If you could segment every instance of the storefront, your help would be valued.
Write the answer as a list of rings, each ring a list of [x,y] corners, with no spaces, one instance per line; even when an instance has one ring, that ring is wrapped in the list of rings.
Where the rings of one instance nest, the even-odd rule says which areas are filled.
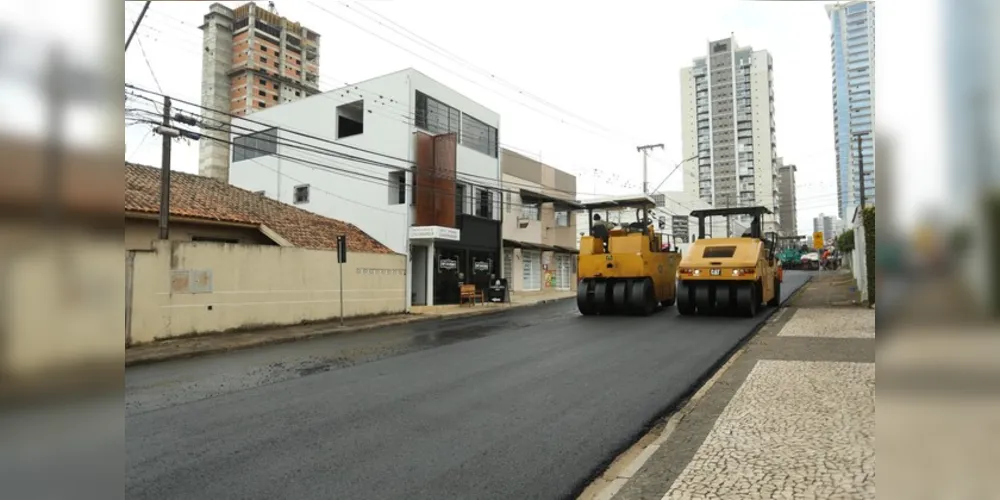
[[[504,240],[504,273],[514,291],[531,292],[546,290],[571,290],[575,289],[577,256],[578,251],[573,248],[508,240]]]
[[[475,284],[478,291],[487,288],[492,280],[500,277],[501,251],[499,244],[499,222],[469,215],[461,215],[459,219],[460,228],[414,227],[410,229],[411,247],[411,257],[413,261],[413,304],[419,305],[459,304],[460,288],[463,284]]]

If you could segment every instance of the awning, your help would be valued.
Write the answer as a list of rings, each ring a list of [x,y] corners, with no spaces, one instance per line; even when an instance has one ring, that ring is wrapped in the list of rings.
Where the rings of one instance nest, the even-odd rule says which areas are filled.
[[[575,248],[566,247],[560,246],[556,245],[558,246],[555,246],[556,251],[566,253],[574,254],[578,254],[579,250]]]
[[[555,246],[533,243],[504,239],[504,248],[518,248],[541,251],[559,251]]]
[[[519,193],[523,204],[534,204],[551,203],[555,206],[570,211],[584,209],[583,205],[575,201],[556,197],[539,192],[522,188]]]

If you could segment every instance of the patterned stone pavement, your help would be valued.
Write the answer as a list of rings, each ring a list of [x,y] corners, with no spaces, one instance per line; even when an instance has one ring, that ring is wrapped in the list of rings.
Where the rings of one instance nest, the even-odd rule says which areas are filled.
[[[855,306],[829,307],[830,278],[815,278],[788,307],[769,322],[706,391],[700,399],[692,403],[679,423],[665,426],[669,431],[657,436],[655,449],[637,471],[611,496],[607,490],[597,498],[632,499],[763,499],[768,498],[875,499],[875,402],[875,311]]]

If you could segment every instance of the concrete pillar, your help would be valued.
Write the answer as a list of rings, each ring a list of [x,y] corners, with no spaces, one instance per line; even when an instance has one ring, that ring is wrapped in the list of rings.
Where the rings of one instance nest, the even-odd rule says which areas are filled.
[[[433,241],[432,240],[428,247],[427,256],[426,291],[426,304],[432,306],[434,305],[434,280],[436,269],[434,265],[436,249]]]
[[[201,111],[205,119],[213,125],[217,125],[224,130],[229,130],[230,119],[227,114],[231,107],[231,83],[228,73],[232,66],[233,50],[232,35],[233,11],[219,4],[212,4],[201,28],[203,32],[203,55],[201,105],[208,109]],[[230,149],[227,143],[230,139],[230,132],[203,128],[202,133],[207,137],[199,141],[199,174],[217,179],[228,184],[229,177]]]

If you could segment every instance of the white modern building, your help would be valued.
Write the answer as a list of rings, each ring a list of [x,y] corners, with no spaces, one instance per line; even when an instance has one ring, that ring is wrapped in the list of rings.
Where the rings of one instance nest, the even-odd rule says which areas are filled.
[[[501,220],[502,216],[501,173],[498,146],[499,115],[414,69],[408,69],[256,112],[246,120],[234,118],[233,125],[255,133],[234,134],[230,183],[324,216],[351,222],[395,251],[410,256],[406,294],[413,306],[458,302],[459,284],[473,283],[482,288],[501,274]]]
[[[716,208],[763,206],[775,213],[779,213],[778,177],[774,117],[773,66],[770,52],[739,45],[734,37],[708,42],[708,55],[694,59],[694,65],[680,70],[682,111],[683,157],[698,157],[685,165],[685,189],[690,199],[698,199]],[[773,219],[762,228],[767,232],[778,230],[780,221]],[[686,179],[698,179],[689,184]]]
[[[859,169],[863,161],[864,167],[866,205],[874,204],[876,197],[876,175],[874,126],[875,116],[875,1],[855,0],[849,2],[827,5],[826,9],[831,25],[832,87],[837,168],[838,203],[840,218],[844,220],[851,218],[860,202],[860,180]],[[857,152],[857,134],[862,136],[861,155]]]

